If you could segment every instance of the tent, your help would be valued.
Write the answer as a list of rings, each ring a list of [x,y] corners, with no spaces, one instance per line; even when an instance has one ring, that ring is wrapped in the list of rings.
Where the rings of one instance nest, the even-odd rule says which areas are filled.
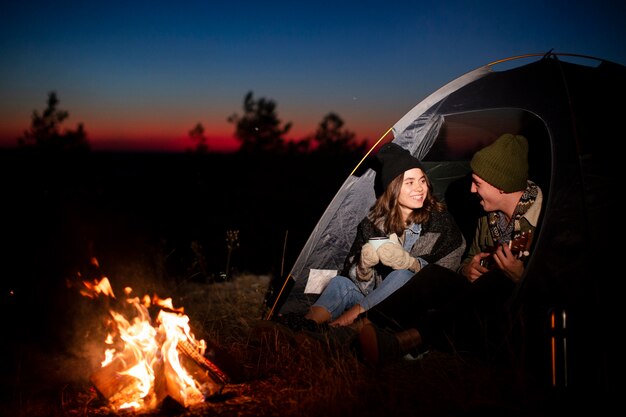
[[[529,140],[530,177],[543,188],[544,208],[525,274],[515,296],[521,319],[519,346],[523,364],[549,387],[600,391],[612,388],[618,376],[616,369],[619,326],[613,326],[616,319],[618,268],[617,245],[611,237],[620,231],[617,179],[621,118],[625,116],[626,66],[589,56],[548,52],[512,57],[488,64],[465,74],[441,87],[406,113],[372,148],[342,185],[320,219],[277,293],[268,318],[279,312],[305,311],[316,298],[326,279],[340,269],[355,234],[356,226],[375,201],[377,186],[374,154],[381,143],[393,140],[424,162],[437,194],[444,199],[470,243],[476,217],[481,213],[469,192],[469,160],[474,152],[506,132],[525,135]]]

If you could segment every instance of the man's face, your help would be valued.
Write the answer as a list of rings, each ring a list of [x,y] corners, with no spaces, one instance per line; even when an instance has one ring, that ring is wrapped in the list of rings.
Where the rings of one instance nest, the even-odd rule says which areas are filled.
[[[472,173],[472,182],[470,191],[478,195],[480,199],[480,203],[485,211],[489,212],[498,210],[500,209],[499,204],[500,203],[502,194],[500,190],[482,179],[476,174]]]

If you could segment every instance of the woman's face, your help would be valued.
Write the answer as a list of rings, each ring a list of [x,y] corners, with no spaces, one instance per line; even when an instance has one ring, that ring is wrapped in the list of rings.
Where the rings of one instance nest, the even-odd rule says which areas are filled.
[[[428,192],[428,188],[426,176],[422,170],[418,168],[413,168],[404,172],[402,187],[398,197],[398,203],[404,213],[410,213],[410,211],[423,207],[425,199],[427,198]]]

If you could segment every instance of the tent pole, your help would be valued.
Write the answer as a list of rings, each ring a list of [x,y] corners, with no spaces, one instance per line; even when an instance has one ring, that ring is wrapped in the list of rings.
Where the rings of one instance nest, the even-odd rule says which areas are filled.
[[[359,162],[350,174],[350,176],[354,174],[358,168],[369,155],[383,139],[393,128],[394,127],[391,127],[383,134],[369,150],[365,155]]]
[[[288,282],[291,277],[291,273],[285,280],[281,289],[276,297],[274,302],[270,310],[266,316],[266,320],[270,320],[272,318],[273,314],[274,311],[278,302],[281,298],[283,292]]]

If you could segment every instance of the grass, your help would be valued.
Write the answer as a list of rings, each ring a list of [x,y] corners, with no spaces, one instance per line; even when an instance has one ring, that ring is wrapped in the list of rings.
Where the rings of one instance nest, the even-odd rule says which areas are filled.
[[[363,417],[385,415],[433,417],[444,416],[542,416],[543,404],[516,385],[514,376],[508,370],[488,366],[470,358],[455,354],[432,352],[422,360],[397,362],[381,369],[372,369],[362,364],[351,351],[332,348],[328,343],[309,337],[287,333],[261,318],[264,312],[263,300],[270,281],[270,276],[241,274],[226,282],[211,283],[183,281],[169,289],[175,306],[183,306],[189,318],[192,331],[198,339],[205,339],[214,349],[214,361],[232,376],[232,381],[224,385],[222,392],[209,398],[205,403],[185,409],[166,404],[151,416],[179,415],[184,416],[358,416]],[[83,302],[73,313],[78,322],[87,323],[84,327],[76,327],[75,338],[69,345],[73,348],[63,352],[43,352],[36,343],[21,345],[7,357],[14,366],[2,379],[2,407],[0,415],[41,417],[72,416],[105,416],[128,415],[111,411],[89,381],[90,370],[97,366],[90,353],[99,349],[100,335],[93,331],[93,321],[85,311],[95,308],[91,300]]]
[[[284,337],[282,331],[259,322],[265,285],[256,276],[240,276],[232,283],[227,283],[211,294],[217,302],[204,302],[205,310],[194,308],[193,319],[198,322],[198,328],[206,329],[208,338],[227,348],[236,360],[244,366],[243,383],[226,388],[226,392],[232,390],[235,399],[242,393],[255,393],[250,402],[255,405],[249,411],[239,410],[236,415],[329,416],[357,415],[362,416],[397,415],[435,416],[468,415],[480,411],[486,413],[492,411],[498,415],[520,415],[523,405],[520,399],[512,398],[500,379],[499,369],[489,369],[476,362],[461,356],[435,352],[418,361],[401,361],[382,369],[372,369],[361,364],[352,352],[329,348],[328,344],[308,337]],[[235,311],[246,311],[248,315],[229,315],[223,311],[224,305],[231,305]],[[266,338],[255,337],[255,328],[266,328]],[[184,291],[202,297],[202,289],[195,291]]]

